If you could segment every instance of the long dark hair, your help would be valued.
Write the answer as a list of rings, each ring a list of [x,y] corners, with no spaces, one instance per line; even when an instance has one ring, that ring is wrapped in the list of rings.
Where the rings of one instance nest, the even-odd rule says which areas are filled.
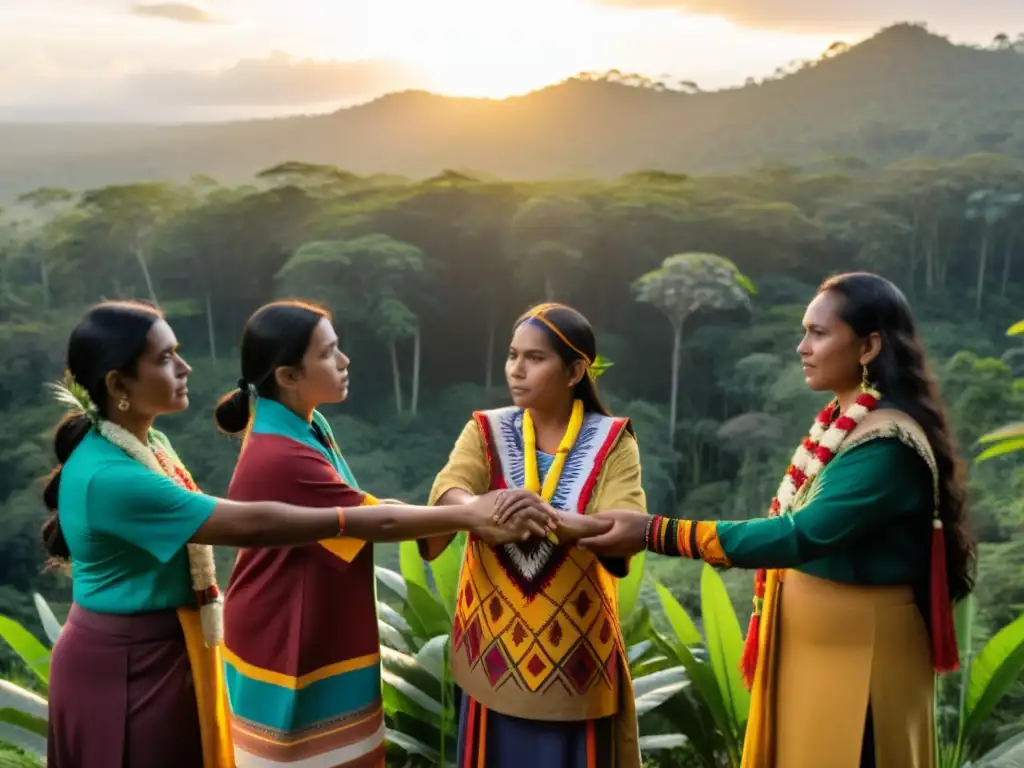
[[[127,375],[135,375],[138,361],[147,349],[149,331],[155,323],[164,317],[153,305],[134,301],[107,301],[93,306],[76,325],[69,338],[66,358],[67,370],[75,382],[86,390],[101,418],[107,418],[108,404],[106,377],[109,372],[117,371]],[[58,514],[59,489],[63,466],[89,431],[91,423],[85,414],[67,414],[58,423],[54,432],[54,450],[58,463],[47,479],[43,492],[43,500],[50,514],[42,529],[42,540],[51,557],[57,562],[70,560],[70,553],[61,529]]]
[[[823,283],[818,292],[830,291],[843,297],[840,318],[861,338],[876,332],[881,338],[881,352],[868,366],[868,378],[892,405],[910,416],[922,427],[935,457],[939,478],[939,512],[944,528],[950,597],[954,600],[963,599],[974,587],[976,544],[969,527],[965,473],[949,427],[945,408],[919,336],[909,303],[900,290],[890,281],[872,273],[849,273],[832,277]]]
[[[513,332],[526,322],[533,320],[545,334],[551,346],[568,368],[587,357],[584,362],[593,363],[597,357],[597,344],[593,328],[585,316],[569,306],[553,303],[534,306],[518,318],[513,327]],[[585,412],[594,412],[609,416],[613,415],[599,397],[596,383],[590,375],[584,375],[573,390],[573,397],[582,401]],[[630,422],[626,429],[635,437],[633,426]],[[545,322],[540,321],[538,314],[542,317]],[[558,331],[553,330],[547,323]]]
[[[326,309],[310,302],[297,300],[281,300],[264,305],[249,318],[244,326],[241,344],[241,376],[237,388],[224,395],[217,404],[214,415],[217,426],[224,433],[234,435],[245,432],[251,418],[250,386],[259,397],[277,400],[280,394],[275,372],[278,367],[296,367],[300,365],[316,327],[322,319],[331,320],[331,315]]]

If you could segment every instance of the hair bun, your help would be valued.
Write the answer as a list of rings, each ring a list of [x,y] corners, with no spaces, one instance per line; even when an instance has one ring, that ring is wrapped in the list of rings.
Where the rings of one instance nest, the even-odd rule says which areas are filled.
[[[220,431],[230,435],[235,435],[243,433],[248,425],[251,413],[251,400],[248,385],[244,388],[240,387],[224,395],[216,405],[214,415],[215,421]]]

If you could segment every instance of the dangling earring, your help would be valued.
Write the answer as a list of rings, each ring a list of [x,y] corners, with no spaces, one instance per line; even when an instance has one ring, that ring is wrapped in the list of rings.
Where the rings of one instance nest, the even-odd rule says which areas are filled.
[[[129,401],[126,397],[122,396],[119,401],[117,405],[118,410],[122,412],[126,412],[130,407]]]
[[[861,392],[865,393],[869,390],[870,386],[869,381],[869,377],[867,365],[862,364],[862,376],[860,386]]]

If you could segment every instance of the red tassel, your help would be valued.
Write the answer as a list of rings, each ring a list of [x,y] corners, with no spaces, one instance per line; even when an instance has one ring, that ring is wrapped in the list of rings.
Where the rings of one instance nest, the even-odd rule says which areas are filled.
[[[935,670],[941,674],[959,670],[959,654],[948,587],[944,531],[941,520],[934,518],[933,525],[931,556],[930,615],[930,625],[932,640],[933,662]]]
[[[760,617],[755,611],[751,616],[741,659],[741,668],[747,688],[751,688],[753,683],[758,659],[758,650]]]

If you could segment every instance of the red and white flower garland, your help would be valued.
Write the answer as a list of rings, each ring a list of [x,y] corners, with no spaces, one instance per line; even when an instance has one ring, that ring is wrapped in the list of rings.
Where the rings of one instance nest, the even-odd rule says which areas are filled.
[[[817,416],[808,435],[803,440],[794,454],[769,509],[769,518],[792,512],[794,504],[800,492],[837,454],[844,441],[865,416],[876,408],[881,397],[879,392],[871,388],[866,388],[846,411],[836,418],[837,401],[833,400]],[[757,662],[759,629],[767,578],[767,569],[758,569],[755,574],[754,610],[751,617],[742,659],[742,668],[748,687],[752,684]]]

